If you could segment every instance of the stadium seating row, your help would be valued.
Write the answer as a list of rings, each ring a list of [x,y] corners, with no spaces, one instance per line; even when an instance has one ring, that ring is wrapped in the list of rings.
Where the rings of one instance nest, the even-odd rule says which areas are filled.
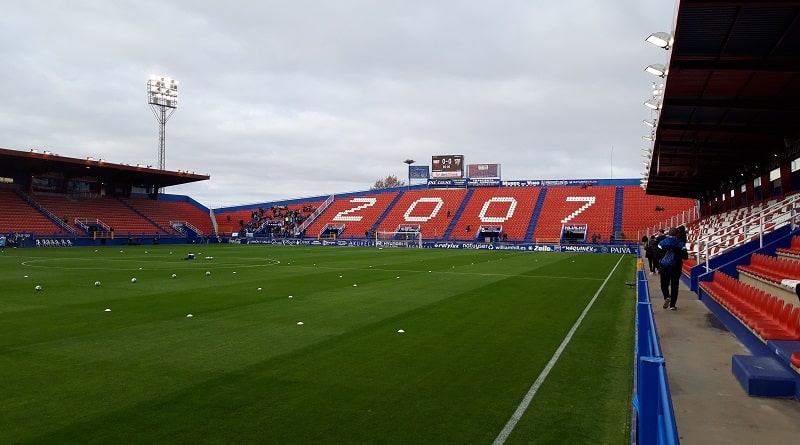
[[[795,280],[800,278],[800,262],[796,261],[758,253],[755,253],[750,256],[750,265],[745,265],[741,264],[737,266],[737,270],[751,275],[780,285],[784,279],[789,279]]]
[[[596,186],[592,187],[485,187],[470,189],[424,189],[377,191],[337,198],[306,228],[305,237],[318,237],[328,226],[345,227],[339,231],[342,238],[361,238],[374,231],[392,232],[402,225],[418,225],[426,239],[475,241],[482,227],[499,228],[507,241],[559,240],[564,224],[586,225],[588,242],[596,234],[603,243],[622,227],[629,240],[637,239],[642,228],[671,211],[688,212],[694,207],[694,200],[646,196],[638,186]],[[256,205],[250,208],[216,213],[216,219],[221,232],[237,231],[249,222]],[[620,204],[617,199],[618,194],[626,198]],[[540,200],[541,210],[536,214],[536,207]]]
[[[766,292],[744,283],[720,271],[714,271],[713,280],[703,282],[699,285],[704,290],[721,305],[725,308],[756,335],[763,340],[800,340],[800,309]]]
[[[791,239],[789,247],[780,247],[776,248],[777,255],[787,257],[796,258],[800,258],[800,235],[794,235]]]

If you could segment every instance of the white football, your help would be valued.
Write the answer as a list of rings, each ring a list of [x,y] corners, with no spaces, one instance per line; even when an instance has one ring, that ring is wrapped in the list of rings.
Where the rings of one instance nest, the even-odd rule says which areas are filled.
[[[135,278],[131,278],[131,282],[134,283],[138,282],[136,281],[138,280],[134,277]]]
[[[36,285],[35,288],[36,291],[41,291],[42,289],[43,288],[39,285]]]
[[[171,276],[172,278],[176,278],[177,276],[177,275],[173,273]]]
[[[101,282],[99,281],[95,281],[94,285],[96,286],[100,286],[101,284]]]
[[[210,271],[206,271],[205,275],[208,276],[212,273]]]

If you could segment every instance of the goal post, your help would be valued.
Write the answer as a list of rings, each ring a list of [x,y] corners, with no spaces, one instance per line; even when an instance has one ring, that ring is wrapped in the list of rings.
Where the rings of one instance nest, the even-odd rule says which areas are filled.
[[[402,230],[400,231],[375,231],[375,246],[380,248],[385,247],[403,247],[422,248],[422,234],[421,230],[410,231],[406,230]]]

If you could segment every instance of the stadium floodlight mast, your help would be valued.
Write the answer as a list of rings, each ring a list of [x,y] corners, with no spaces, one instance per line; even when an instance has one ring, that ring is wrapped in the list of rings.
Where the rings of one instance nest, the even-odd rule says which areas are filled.
[[[178,103],[178,82],[174,79],[163,76],[151,75],[147,83],[147,92],[148,102],[159,124],[159,140],[158,167],[161,171],[165,169],[165,131],[166,123],[172,115],[177,107]]]

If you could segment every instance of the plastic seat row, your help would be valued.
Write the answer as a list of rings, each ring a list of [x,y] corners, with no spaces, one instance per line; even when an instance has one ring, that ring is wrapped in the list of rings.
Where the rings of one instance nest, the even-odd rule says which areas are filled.
[[[737,265],[737,270],[775,283],[780,284],[783,279],[800,279],[800,262],[793,260],[757,253],[751,255],[749,265]]]
[[[782,247],[776,248],[776,252],[778,255],[782,255],[796,257],[800,258],[800,235],[795,235],[791,237],[790,247]]]
[[[800,340],[800,309],[768,293],[735,279],[717,270],[712,281],[703,282],[699,285],[713,298],[746,326],[755,334],[764,340]]]

